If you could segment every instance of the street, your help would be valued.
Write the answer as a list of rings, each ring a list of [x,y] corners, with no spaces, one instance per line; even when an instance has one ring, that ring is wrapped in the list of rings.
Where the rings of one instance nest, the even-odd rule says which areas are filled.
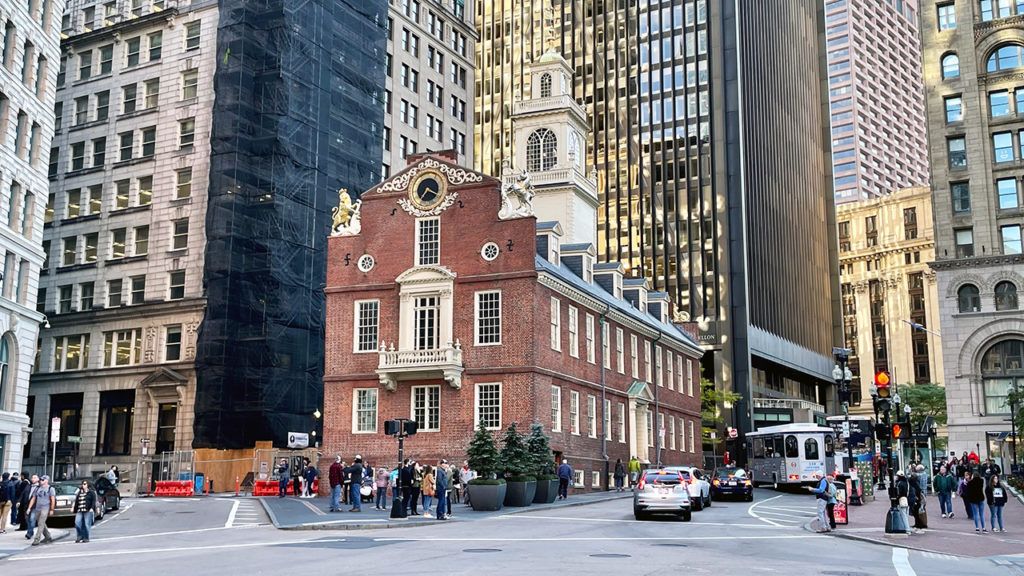
[[[336,573],[356,565],[379,571],[388,563],[403,561],[413,570],[443,570],[445,574],[521,573],[525,557],[531,564],[567,573],[610,574],[636,570],[641,564],[646,573],[683,568],[695,574],[717,574],[738,569],[747,573],[849,576],[889,575],[910,576],[957,572],[984,575],[1024,574],[1024,556],[977,559],[914,551],[808,533],[803,527],[815,514],[810,496],[758,490],[754,502],[715,502],[711,508],[695,513],[690,523],[667,519],[634,521],[629,498],[546,511],[540,510],[478,517],[456,504],[456,521],[388,530],[279,530],[272,527],[257,500],[244,498],[134,499],[97,526],[89,545],[76,544],[70,539],[28,550],[2,561],[8,570],[30,570],[35,574],[62,574],[79,567],[84,555],[105,571],[138,571],[141,563],[173,562],[175,573],[204,574],[275,573]]]

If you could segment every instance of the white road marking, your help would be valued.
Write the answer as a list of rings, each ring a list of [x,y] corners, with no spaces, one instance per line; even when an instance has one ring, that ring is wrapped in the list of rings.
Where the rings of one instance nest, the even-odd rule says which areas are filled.
[[[157,548],[130,550],[90,551],[86,555],[90,557],[101,556],[110,556],[140,554],[149,554],[206,550],[230,549],[312,543],[344,542],[346,539],[332,539],[316,540],[305,539],[301,540],[277,541],[231,544],[200,546],[190,546],[167,548]],[[82,558],[82,552],[68,553],[14,556],[7,559],[9,561],[40,560],[70,558]]]
[[[700,541],[723,540],[768,540],[829,538],[829,536],[823,536],[803,534],[799,535],[748,536],[738,535],[716,536],[670,537],[558,537],[558,541],[576,541],[580,542],[597,541]],[[442,538],[408,538],[395,537],[391,538],[374,538],[374,542],[529,542],[551,542],[551,537],[518,538],[512,537],[477,538],[456,537]]]
[[[109,513],[105,514],[102,520],[94,524],[94,528],[102,525],[110,521],[118,519],[122,516],[129,510],[133,507],[134,503],[130,503],[118,509],[117,514],[111,516]]]
[[[892,555],[892,560],[897,576],[916,576],[916,573],[912,567],[909,560],[909,551],[905,548],[893,548]]]
[[[647,523],[647,521],[631,519],[583,518],[548,516],[543,516],[519,514],[508,514],[495,517],[495,519],[508,520],[529,520],[534,519],[563,521],[582,522],[626,523]],[[767,526],[763,524],[742,524],[726,523],[704,522],[690,522],[686,525],[717,526],[746,527],[749,528],[775,528],[772,526]]]
[[[930,552],[922,552],[922,556],[935,559],[945,560],[960,561],[962,557],[952,555],[942,554]]]
[[[782,527],[783,525],[762,517],[753,510],[758,506],[782,497],[782,494],[753,504],[748,507],[747,511],[748,515],[756,519],[767,523],[773,526]]]
[[[229,529],[222,527],[216,527],[212,528],[205,528],[174,531],[131,535],[100,538],[92,538],[95,542],[100,542],[136,539],[160,536],[168,536],[173,535],[199,533],[224,530]],[[70,542],[57,542],[54,546],[63,546],[71,544]],[[241,526],[237,526],[230,529],[236,529],[241,528]]]
[[[761,512],[762,515],[778,516],[801,519],[808,518],[815,518],[817,515],[797,515],[781,512],[774,511],[773,509],[767,509]]]
[[[232,527],[235,519],[235,516],[238,510],[240,503],[239,501],[234,501],[233,503],[226,522],[224,527],[228,528]]]

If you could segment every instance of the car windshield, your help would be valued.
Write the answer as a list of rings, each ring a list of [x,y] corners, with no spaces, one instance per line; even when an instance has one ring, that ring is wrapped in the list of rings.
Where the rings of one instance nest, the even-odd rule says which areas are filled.
[[[78,486],[77,484],[54,484],[56,495],[61,496],[65,496],[74,495]]]
[[[653,484],[674,485],[680,484],[680,480],[679,473],[674,471],[650,471],[645,474],[644,478],[645,482]]]
[[[716,476],[721,479],[735,477],[738,478],[742,478],[746,477],[746,473],[744,469],[740,468],[736,468],[734,469],[720,469],[715,471]]]
[[[689,470],[682,469],[678,468],[667,468],[666,470],[680,474],[684,480],[689,481],[691,477]]]

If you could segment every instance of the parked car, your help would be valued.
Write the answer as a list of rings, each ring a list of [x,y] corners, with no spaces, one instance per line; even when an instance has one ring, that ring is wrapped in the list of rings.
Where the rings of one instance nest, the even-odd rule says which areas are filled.
[[[634,517],[639,520],[647,517],[652,514],[673,514],[685,521],[691,521],[691,503],[685,480],[681,472],[668,470],[663,468],[643,471],[635,488],[633,502]]]
[[[753,487],[751,479],[743,468],[733,467],[716,468],[712,475],[711,488],[711,495],[714,500],[721,500],[726,496],[739,497],[749,502],[753,500]]]
[[[80,487],[83,479],[57,482],[53,484],[56,494],[56,503],[54,512],[48,518],[65,519],[74,518],[73,510],[76,491]],[[115,510],[119,508],[120,495],[116,487],[105,478],[101,476],[94,480],[89,480],[96,492],[95,507],[95,520],[101,520],[108,510]]]
[[[102,475],[96,478],[93,483],[95,489],[97,493],[97,501],[101,503],[103,508],[104,513],[110,510],[118,510],[120,506],[120,495],[119,491],[111,481]]]
[[[699,511],[706,507],[711,506],[711,488],[705,472],[695,467],[683,466],[669,466],[664,469],[671,471],[677,471],[681,473],[687,485],[687,489],[693,506],[693,510]]]

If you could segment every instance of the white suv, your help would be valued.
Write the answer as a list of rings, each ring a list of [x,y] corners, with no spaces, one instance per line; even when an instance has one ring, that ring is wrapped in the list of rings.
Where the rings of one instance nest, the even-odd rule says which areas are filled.
[[[687,488],[692,504],[693,510],[698,511],[710,506],[712,502],[710,493],[711,487],[705,473],[698,468],[686,466],[669,466],[665,468],[667,470],[680,472],[687,483]]]

